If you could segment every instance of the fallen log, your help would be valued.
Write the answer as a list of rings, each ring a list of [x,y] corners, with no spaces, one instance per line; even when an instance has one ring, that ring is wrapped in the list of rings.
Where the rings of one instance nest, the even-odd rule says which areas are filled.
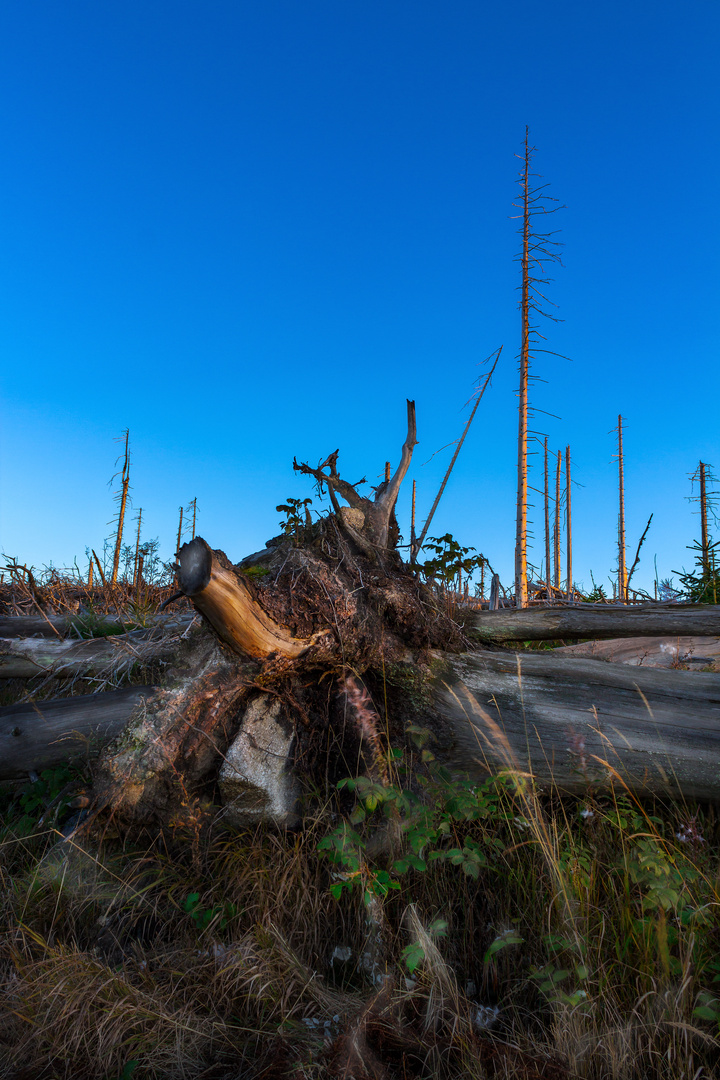
[[[158,636],[154,630],[143,629],[120,635],[82,640],[43,638],[12,638],[0,639],[0,678],[30,678],[41,675],[57,678],[69,676],[84,676],[93,675],[119,678],[127,675],[136,664],[146,665],[169,655],[173,650],[176,639],[168,633]]]
[[[720,663],[720,637],[678,636],[674,637],[642,637],[591,641],[568,646],[561,646],[549,651],[551,655],[594,659],[634,666],[696,670],[700,669],[717,670]]]
[[[479,782],[503,769],[534,777],[539,789],[581,794],[623,785],[636,794],[720,802],[720,675],[655,670],[542,654],[481,652],[458,655],[435,652],[430,671],[420,655],[394,666],[388,677],[390,710],[402,709],[404,719],[429,726],[438,740],[437,756],[456,773],[464,773]],[[103,768],[114,781],[114,805],[139,819],[156,813],[160,805],[172,805],[174,785],[187,802],[187,790],[218,773],[249,701],[258,701],[257,665],[243,665],[203,631],[166,689],[156,691],[127,724],[134,692],[146,696],[152,688],[143,687],[40,704],[42,721],[31,704],[0,711],[0,778],[18,774],[84,752],[89,731],[96,744],[115,739],[111,752],[103,755]],[[283,709],[287,761],[273,764],[279,776],[293,765],[294,741],[301,715],[290,706]],[[407,693],[408,686],[431,686],[431,705],[421,705]],[[79,732],[75,742],[57,739],[75,729]],[[305,706],[313,699],[313,688],[305,686]],[[27,740],[20,744],[12,728],[18,727]],[[266,695],[269,704],[281,700],[276,694]],[[261,783],[247,775],[243,784]],[[46,717],[59,719],[48,727]],[[114,710],[104,715],[105,703]]]
[[[94,617],[78,614],[67,616],[0,616],[0,639],[42,636],[56,640],[60,637],[71,636],[79,637],[86,633],[90,623],[96,632],[104,634],[122,634],[136,624],[130,619],[123,621],[118,616],[106,615]],[[192,621],[195,613],[175,613],[149,616],[147,626],[158,626],[168,630],[173,627],[186,628]]]
[[[481,641],[498,642],[529,640],[550,640],[572,638],[604,639],[623,637],[691,635],[704,636],[720,636],[720,605],[661,605],[650,604],[629,607],[609,605],[558,608],[485,610],[471,613],[469,623]]]
[[[103,693],[0,707],[0,781],[15,779],[94,754],[123,731],[136,708],[155,693],[156,688],[151,686],[133,686]]]
[[[443,756],[450,766],[480,779],[503,768],[533,776],[541,790],[555,787],[572,794],[605,789],[614,782],[640,795],[661,795],[673,798],[720,801],[720,675],[631,668],[595,660],[562,658],[546,654],[506,654],[481,652],[443,659],[445,672],[437,678],[434,705],[439,727],[453,742]]]

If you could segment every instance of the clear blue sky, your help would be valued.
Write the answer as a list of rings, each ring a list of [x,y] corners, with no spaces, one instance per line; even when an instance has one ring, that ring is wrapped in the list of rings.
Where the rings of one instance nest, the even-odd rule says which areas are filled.
[[[2,420],[0,434],[0,549],[37,567],[69,565],[109,534],[114,505],[109,487],[122,429],[131,429],[133,513],[143,507],[144,538],[159,537],[164,558],[173,552],[179,506],[198,497],[200,534],[236,561],[278,532],[277,502],[314,495],[308,480],[292,472],[293,455],[314,464],[339,447],[341,475],[378,482],[386,458],[396,464],[405,432],[405,397],[416,399],[419,446],[397,510],[407,538],[412,476],[422,523],[453,450],[428,457],[460,435],[479,362],[503,343],[504,353],[431,528],[482,550],[510,584],[514,544],[518,314],[517,223],[510,218],[525,124],[537,149],[535,165],[566,209],[555,216],[565,250],[550,293],[564,322],[548,325],[548,347],[573,359],[538,356],[533,403],[559,418],[537,415],[553,449],[572,446],[575,579],[606,581],[616,563],[616,478],[612,427],[624,415],[629,559],[651,511],[655,515],[636,582],[650,584],[655,553],[661,577],[693,561],[686,548],[700,533],[688,477],[700,458],[720,468],[717,415],[719,247],[717,204],[720,5],[714,0],[616,3],[381,0],[25,0],[0,12],[0,319]],[[540,508],[537,504],[535,562],[542,558]]]

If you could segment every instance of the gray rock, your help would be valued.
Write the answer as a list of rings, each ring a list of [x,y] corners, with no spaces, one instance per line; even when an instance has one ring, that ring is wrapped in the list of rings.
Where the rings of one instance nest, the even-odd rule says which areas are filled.
[[[224,807],[223,816],[228,823],[239,827],[265,821],[287,826],[295,824],[298,819],[296,807],[300,792],[298,783],[291,770],[291,757],[294,734],[292,725],[282,714],[281,701],[269,695],[261,694],[251,700],[244,714],[239,733],[229,749],[219,775],[219,786]]]

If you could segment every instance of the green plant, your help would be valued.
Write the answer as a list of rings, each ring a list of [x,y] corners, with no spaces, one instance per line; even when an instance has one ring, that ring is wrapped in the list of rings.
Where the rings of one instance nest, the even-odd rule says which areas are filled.
[[[393,770],[396,780],[383,782],[366,776],[342,779],[337,789],[356,793],[357,801],[351,815],[318,843],[318,850],[340,870],[329,891],[336,898],[360,885],[366,903],[401,888],[400,879],[411,871],[425,873],[430,863],[444,861],[462,869],[465,875],[478,880],[481,869],[493,866],[487,851],[496,856],[505,846],[499,837],[487,836],[480,842],[466,831],[472,823],[502,813],[499,808],[505,793],[506,777],[492,777],[480,785],[452,777],[426,746],[431,734],[426,729],[410,726],[408,732],[420,759],[420,768],[414,775],[401,749],[395,748],[388,754],[388,771]],[[391,826],[400,848],[394,852],[388,867],[377,867],[368,856],[368,843],[381,826]]]
[[[235,918],[237,914],[237,906],[233,903],[225,901],[221,904],[214,905],[210,908],[205,908],[200,905],[200,893],[192,892],[186,898],[183,904],[183,910],[189,914],[199,933],[206,931],[212,925],[219,930],[224,930],[227,926],[231,919]]]
[[[689,549],[697,552],[695,560],[696,570],[689,572],[672,571],[678,574],[682,588],[682,598],[693,603],[717,604],[720,599],[720,568],[717,564],[720,545],[720,540],[708,544],[707,557],[705,557],[701,543],[696,543]]]
[[[40,822],[52,809],[55,822],[65,812],[72,797],[71,790],[75,781],[80,780],[80,774],[66,766],[62,766],[55,769],[47,769],[42,771],[37,779],[26,784],[14,796],[9,792],[3,800],[5,804],[1,811],[2,817],[8,824],[12,824],[13,831],[22,835],[33,832]]]
[[[312,502],[311,498],[301,499],[288,498],[287,503],[276,505],[276,510],[285,515],[285,519],[280,522],[280,526],[285,534],[293,538],[294,543],[298,543],[303,534],[305,528],[311,527],[311,521],[309,507]]]
[[[455,587],[458,591],[462,588],[463,574],[468,581],[474,570],[481,568],[485,561],[482,555],[470,556],[469,552],[477,550],[473,547],[464,547],[449,533],[440,537],[431,537],[423,546],[423,550],[427,549],[435,552],[435,556],[421,565],[427,578],[440,581],[445,588]]]

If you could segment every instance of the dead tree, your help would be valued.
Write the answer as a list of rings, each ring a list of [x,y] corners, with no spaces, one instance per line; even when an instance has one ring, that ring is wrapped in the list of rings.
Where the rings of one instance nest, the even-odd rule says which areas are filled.
[[[529,412],[528,390],[533,343],[543,338],[533,320],[536,315],[552,318],[544,308],[548,302],[544,289],[549,280],[544,274],[544,263],[554,260],[559,263],[558,244],[552,238],[553,234],[536,232],[533,220],[539,215],[548,215],[561,207],[548,207],[549,198],[545,193],[546,185],[535,185],[536,175],[529,170],[535,148],[529,145],[529,132],[526,126],[523,166],[518,181],[520,188],[520,201],[514,205],[520,209],[522,246],[518,259],[521,265],[520,305],[521,319],[521,346],[519,356],[517,499],[516,510],[515,575],[515,601],[518,608],[526,608],[528,596],[527,572],[528,512],[528,426]]]
[[[572,527],[571,504],[571,469],[570,448],[568,444],[566,448],[566,553],[567,575],[567,591],[568,599],[573,599],[572,560]]]
[[[561,529],[560,518],[561,490],[561,466],[562,458],[561,451],[558,449],[557,456],[555,483],[555,498],[554,521],[553,537],[554,557],[554,585],[557,590],[560,590],[561,570],[561,557],[560,534]]]
[[[121,475],[121,489],[117,496],[119,502],[118,521],[111,580],[114,585],[117,579],[122,543],[126,507],[129,485],[129,469],[130,465],[129,450],[129,428],[124,431],[125,440],[124,457]]]
[[[618,523],[618,597],[623,604],[628,601],[627,588],[625,522],[624,464],[622,418],[619,414],[617,427],[618,447],[618,484],[619,500]]]
[[[384,481],[376,490],[375,498],[371,499],[358,494],[356,488],[367,481],[363,479],[352,485],[341,478],[337,471],[338,449],[329,455],[316,469],[293,460],[293,468],[300,473],[312,476],[316,481],[322,494],[326,487],[334,510],[345,530],[366,555],[381,560],[388,549],[395,549],[398,539],[397,525],[394,519],[394,509],[401,484],[410,464],[414,447],[417,443],[416,430],[415,402],[407,400],[407,435],[401,451],[401,460],[395,473],[389,481]],[[338,501],[338,494],[348,503],[348,507],[341,507]]]

